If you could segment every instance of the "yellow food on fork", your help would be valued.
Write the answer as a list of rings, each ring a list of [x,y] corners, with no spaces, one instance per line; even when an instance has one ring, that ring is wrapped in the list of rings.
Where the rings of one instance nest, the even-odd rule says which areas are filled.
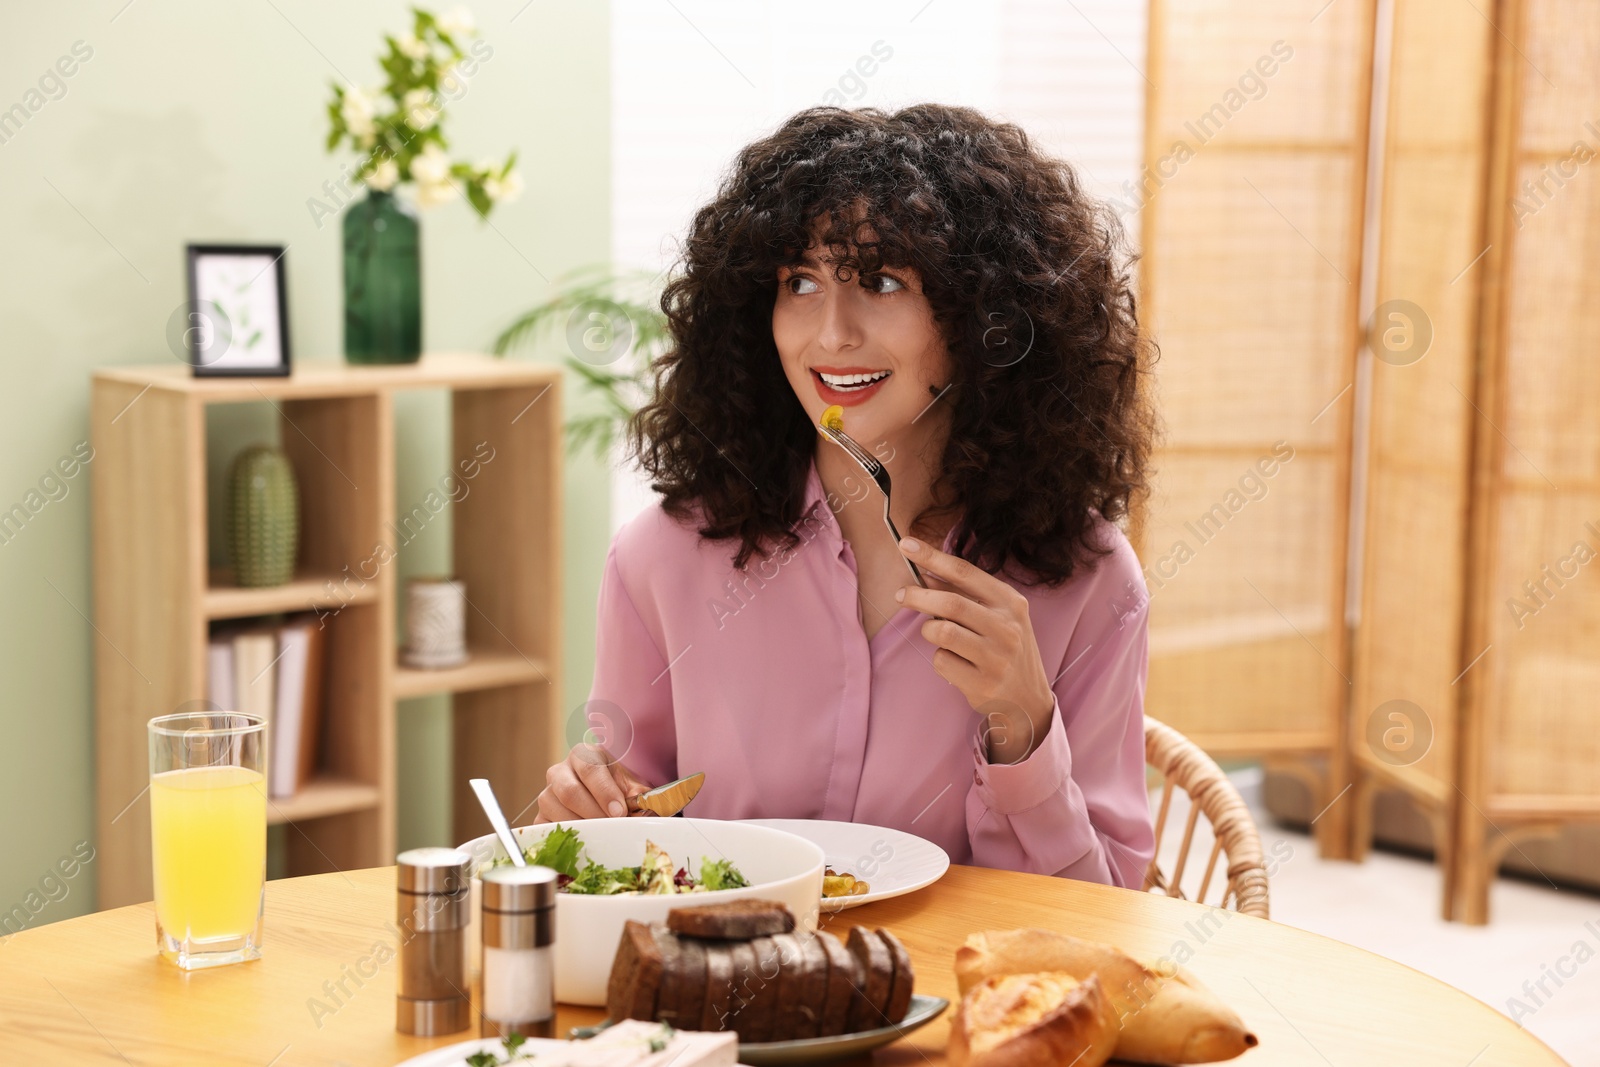
[[[820,419],[820,425],[838,431],[843,431],[843,407],[836,404],[826,408]]]

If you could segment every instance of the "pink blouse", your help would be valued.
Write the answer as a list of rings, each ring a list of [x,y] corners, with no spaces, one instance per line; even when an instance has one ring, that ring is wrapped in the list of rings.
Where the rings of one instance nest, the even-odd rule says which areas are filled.
[[[1015,586],[1028,597],[1036,638],[1056,699],[1046,737],[1025,760],[1008,766],[988,763],[978,736],[983,720],[932,666],[933,647],[919,633],[923,614],[903,607],[868,641],[859,617],[856,561],[829,506],[813,460],[808,476],[799,545],[733,570],[734,541],[701,541],[692,522],[678,523],[654,503],[619,530],[610,547],[599,592],[595,673],[587,713],[609,751],[652,785],[704,770],[706,783],[686,814],[709,818],[814,818],[890,826],[938,843],[954,862],[1050,874],[1137,888],[1154,846],[1145,779],[1142,705],[1147,669],[1146,591],[1138,560],[1120,529],[1098,520],[1114,552],[1056,588]]]

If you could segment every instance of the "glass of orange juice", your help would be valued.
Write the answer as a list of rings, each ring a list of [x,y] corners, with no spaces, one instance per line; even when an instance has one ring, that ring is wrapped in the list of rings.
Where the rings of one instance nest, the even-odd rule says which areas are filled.
[[[159,954],[188,970],[260,958],[266,858],[266,726],[262,718],[235,712],[211,711],[166,715],[149,720],[150,781],[153,875]]]

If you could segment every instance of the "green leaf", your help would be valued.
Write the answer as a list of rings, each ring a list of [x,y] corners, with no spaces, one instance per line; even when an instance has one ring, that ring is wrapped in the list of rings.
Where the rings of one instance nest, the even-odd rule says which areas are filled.
[[[558,825],[547,834],[536,851],[529,859],[532,864],[547,867],[571,876],[577,876],[577,858],[582,846],[577,830]]]
[[[566,892],[585,895],[607,895],[635,891],[640,888],[640,867],[607,868],[592,859],[565,888]]]
[[[750,884],[728,859],[711,860],[703,856],[700,871],[699,884],[710,890],[718,890],[744,887]]]
[[[497,336],[492,349],[500,355],[552,335],[560,337],[572,313],[587,303],[602,299],[630,318],[634,333],[632,351],[638,354],[636,369],[623,374],[591,365],[571,356],[564,357],[564,365],[581,379],[585,389],[597,395],[607,411],[603,414],[588,414],[574,418],[565,425],[569,444],[575,450],[590,446],[602,461],[639,404],[653,393],[653,363],[672,344],[668,324],[659,306],[660,277],[644,271],[618,273],[601,264],[572,271],[556,281],[554,293],[517,317]]]

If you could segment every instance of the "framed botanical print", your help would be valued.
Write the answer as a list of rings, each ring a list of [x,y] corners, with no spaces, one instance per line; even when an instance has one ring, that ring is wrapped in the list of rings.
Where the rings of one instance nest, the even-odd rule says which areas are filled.
[[[189,245],[187,251],[188,303],[184,311],[181,346],[195,376],[286,376],[291,372],[285,285],[285,245]]]

